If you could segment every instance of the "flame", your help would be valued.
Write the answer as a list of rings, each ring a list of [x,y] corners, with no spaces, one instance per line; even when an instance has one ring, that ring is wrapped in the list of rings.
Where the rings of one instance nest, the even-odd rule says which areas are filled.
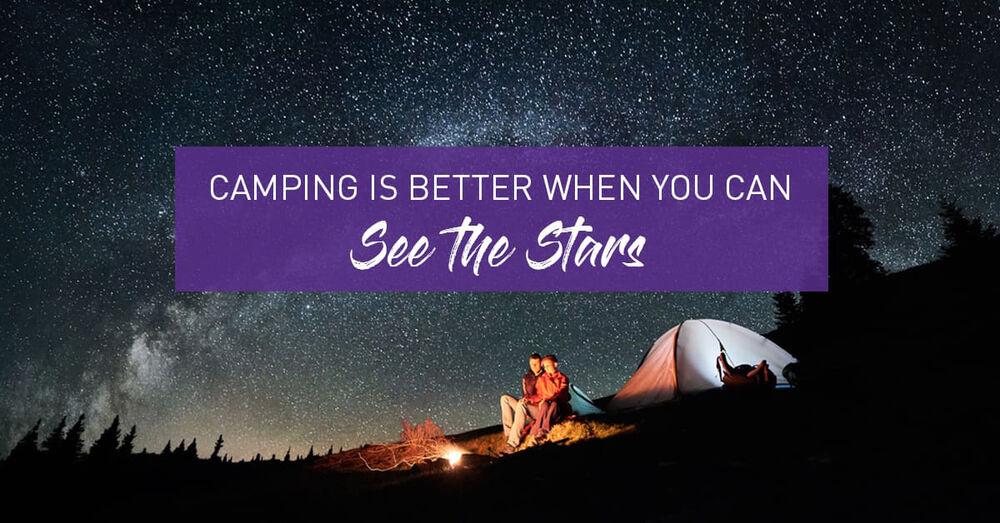
[[[452,449],[447,452],[444,457],[450,462],[450,466],[454,467],[460,462],[463,452],[457,449]]]

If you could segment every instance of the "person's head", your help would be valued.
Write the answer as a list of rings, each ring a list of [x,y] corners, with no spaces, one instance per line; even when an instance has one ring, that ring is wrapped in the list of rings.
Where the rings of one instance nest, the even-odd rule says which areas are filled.
[[[554,374],[558,366],[558,360],[555,355],[549,354],[542,358],[541,363],[544,368],[546,373],[550,374]]]
[[[542,366],[541,362],[542,358],[540,354],[536,353],[532,353],[529,359],[529,366],[532,372],[537,375],[541,372]]]

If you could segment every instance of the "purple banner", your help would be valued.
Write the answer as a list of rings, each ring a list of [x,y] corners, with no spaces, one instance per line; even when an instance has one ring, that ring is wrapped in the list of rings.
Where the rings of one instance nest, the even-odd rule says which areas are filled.
[[[828,227],[827,222],[828,150],[823,147],[180,147],[175,149],[175,286],[180,291],[827,291]]]

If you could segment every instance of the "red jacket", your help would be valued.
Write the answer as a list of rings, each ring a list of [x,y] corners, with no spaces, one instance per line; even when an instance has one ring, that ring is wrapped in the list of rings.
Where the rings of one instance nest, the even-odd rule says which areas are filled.
[[[566,375],[557,370],[554,374],[550,375],[544,372],[539,376],[535,386],[535,393],[527,398],[529,403],[536,404],[542,401],[551,400],[568,403],[570,399],[569,388],[569,381]]]

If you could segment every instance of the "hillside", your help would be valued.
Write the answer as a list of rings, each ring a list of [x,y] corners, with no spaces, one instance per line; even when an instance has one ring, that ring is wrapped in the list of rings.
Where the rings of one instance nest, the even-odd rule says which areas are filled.
[[[106,468],[83,464],[63,469],[2,470],[5,498],[17,505],[35,491],[58,492],[60,503],[44,510],[73,511],[77,507],[114,516],[156,507],[157,513],[276,519],[391,519],[489,521],[541,516],[683,521],[714,519],[805,521],[888,520],[960,520],[987,512],[998,482],[988,479],[997,462],[992,444],[1000,433],[1000,418],[992,392],[990,331],[996,319],[997,276],[990,265],[937,262],[888,276],[839,295],[822,318],[768,334],[803,360],[801,387],[761,397],[740,397],[716,391],[647,410],[606,414],[582,420],[563,444],[553,443],[498,458],[499,426],[450,437],[454,443],[482,455],[466,455],[454,469],[442,462],[391,472],[344,471],[314,463],[164,463],[151,456]]]

